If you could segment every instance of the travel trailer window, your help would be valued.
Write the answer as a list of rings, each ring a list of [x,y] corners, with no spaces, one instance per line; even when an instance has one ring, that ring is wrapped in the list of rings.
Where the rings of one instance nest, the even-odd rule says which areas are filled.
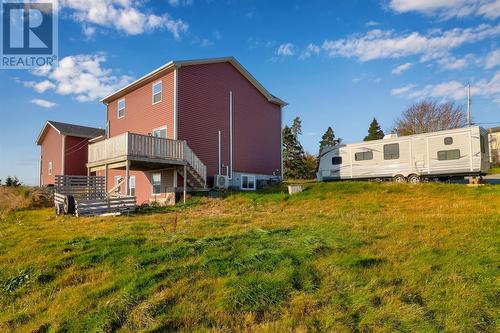
[[[242,175],[241,178],[241,184],[240,189],[245,190],[255,190],[256,186],[255,176],[249,175]]]
[[[453,144],[453,138],[451,137],[445,137],[444,139],[444,143],[445,145],[449,145]]]
[[[384,145],[383,150],[384,148],[384,160],[399,159],[399,144],[397,143],[393,143],[395,144],[388,144]]]
[[[439,151],[437,152],[437,156],[439,161],[449,160],[453,160],[460,159],[460,151],[459,149],[455,149],[453,150]]]
[[[153,84],[152,89],[152,103],[155,104],[161,102],[162,98],[162,81],[160,81],[158,82]]]
[[[355,153],[355,160],[357,161],[368,160],[372,160],[373,158],[373,153],[372,151],[369,151],[365,152],[361,152]]]
[[[336,157],[332,157],[332,163],[333,165],[337,165],[342,164],[342,157],[338,156],[334,156]]]
[[[129,191],[131,196],[135,196],[136,190],[136,180],[135,176],[130,176],[129,179]]]
[[[124,117],[125,109],[125,99],[122,99],[118,101],[117,116],[119,118],[120,118]]]
[[[153,173],[152,175],[153,193],[154,194],[160,194],[161,192],[161,173]]]

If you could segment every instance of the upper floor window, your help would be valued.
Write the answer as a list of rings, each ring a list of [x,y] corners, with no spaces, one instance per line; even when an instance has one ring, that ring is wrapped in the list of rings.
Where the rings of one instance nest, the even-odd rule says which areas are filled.
[[[371,151],[367,151],[365,152],[361,152],[355,153],[355,160],[357,161],[368,160],[372,160],[373,158],[373,152]]]
[[[122,99],[118,101],[117,112],[117,117],[120,118],[124,117],[125,113],[125,99]]]
[[[393,143],[395,144],[387,144],[383,146],[384,154],[384,160],[399,159],[399,144],[397,143]]]
[[[152,103],[154,104],[158,103],[162,101],[162,81],[161,81],[154,83],[152,87]]]

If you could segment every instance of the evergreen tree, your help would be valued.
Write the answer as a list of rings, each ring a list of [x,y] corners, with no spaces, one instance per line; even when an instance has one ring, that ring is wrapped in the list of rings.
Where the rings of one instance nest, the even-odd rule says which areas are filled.
[[[298,138],[298,136],[302,134],[302,130],[301,125],[302,122],[299,117],[295,117],[293,121],[293,123],[291,129],[293,135],[297,138]]]
[[[326,147],[333,146],[340,144],[342,140],[341,138],[335,138],[335,135],[333,130],[332,127],[328,127],[326,131],[323,135],[320,142],[319,151],[316,166],[316,171],[318,170],[319,166],[320,159],[322,155],[321,154],[322,150]]]
[[[17,177],[14,177],[8,176],[5,181],[5,186],[12,187],[16,187],[22,185]]]
[[[282,131],[283,139],[283,153],[284,175],[285,179],[296,179],[305,178],[307,175],[307,168],[304,150],[297,137],[289,126],[285,126]]]
[[[364,139],[364,141],[368,141],[381,139],[384,137],[384,133],[378,123],[375,117],[373,119],[368,130],[368,134]]]

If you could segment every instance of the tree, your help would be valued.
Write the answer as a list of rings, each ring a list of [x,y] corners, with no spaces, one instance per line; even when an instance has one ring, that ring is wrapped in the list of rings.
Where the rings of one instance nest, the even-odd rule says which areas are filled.
[[[368,141],[381,139],[384,137],[384,133],[377,121],[376,118],[373,118],[372,122],[371,122],[368,130],[368,134],[369,135],[365,136],[364,141]]]
[[[342,142],[342,138],[335,138],[335,135],[333,130],[332,127],[328,127],[326,131],[323,135],[319,144],[319,151],[318,156],[316,160],[316,171],[318,170],[319,166],[319,162],[322,155],[322,150],[326,147],[338,145]]]
[[[292,124],[291,129],[293,135],[297,138],[298,138],[298,136],[302,134],[302,129],[301,124],[302,122],[299,117],[295,117]]]
[[[408,135],[432,132],[449,129],[457,128],[465,126],[466,122],[466,115],[462,107],[457,105],[452,102],[440,103],[430,100],[426,100],[412,105],[402,113],[401,117],[395,121],[394,130],[398,135]]]
[[[5,186],[12,187],[17,187],[21,185],[21,184],[18,178],[16,177],[14,177],[8,176],[5,181]]]
[[[314,155],[307,152],[305,154],[305,158],[306,172],[304,178],[308,179],[312,179],[316,178],[317,163],[317,159],[315,155]]]
[[[285,126],[282,131],[283,143],[283,155],[284,173],[284,177],[288,179],[296,179],[305,178],[307,173],[307,169],[304,150],[297,137],[289,126]]]

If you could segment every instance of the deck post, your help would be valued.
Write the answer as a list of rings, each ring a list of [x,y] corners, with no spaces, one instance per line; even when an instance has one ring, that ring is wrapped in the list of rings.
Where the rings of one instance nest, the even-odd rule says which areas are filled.
[[[183,169],[183,202],[185,205],[186,201],[186,195],[187,177],[187,168],[186,164],[184,164]]]
[[[126,191],[125,191],[127,196],[129,196],[129,187],[130,169],[130,160],[127,159],[126,164],[126,171],[125,175],[126,179],[125,178]]]
[[[105,189],[107,195],[108,189],[108,178],[109,174],[108,165],[106,162],[105,167]]]

